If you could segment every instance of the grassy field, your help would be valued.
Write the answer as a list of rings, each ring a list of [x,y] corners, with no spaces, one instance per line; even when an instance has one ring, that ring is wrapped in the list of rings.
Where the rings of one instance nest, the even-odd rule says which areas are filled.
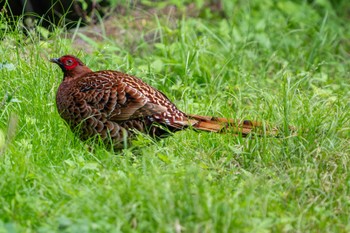
[[[350,129],[349,119],[350,79],[350,52],[349,3],[344,0],[333,6],[327,1],[280,1],[266,0],[234,1],[226,0],[220,10],[199,0],[194,4],[182,4],[172,1],[176,8],[166,7],[165,2],[143,8],[133,6],[104,20],[97,25],[67,32],[58,28],[49,33],[42,28],[24,34],[17,28],[12,31],[1,17],[0,117],[0,232],[252,232],[350,232]],[[201,133],[189,130],[177,133],[167,139],[155,142],[141,135],[135,142],[133,147],[114,153],[94,144],[93,151],[76,138],[59,116],[55,104],[55,94],[63,76],[58,67],[48,62],[49,58],[68,54],[76,54],[94,70],[113,69],[136,75],[165,93],[180,108],[187,113],[259,120],[283,127],[293,125],[299,129],[297,137],[285,132],[282,138],[241,138],[226,134]]]

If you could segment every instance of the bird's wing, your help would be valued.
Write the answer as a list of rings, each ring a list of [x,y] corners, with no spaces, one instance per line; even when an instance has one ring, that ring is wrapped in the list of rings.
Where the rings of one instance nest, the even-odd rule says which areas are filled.
[[[121,80],[113,78],[113,75],[109,75],[108,73],[95,73],[97,74],[92,74],[83,78],[77,83],[79,92],[76,96],[81,96],[87,107],[97,110],[102,114],[106,114],[106,119],[118,122],[138,118],[150,116],[167,111],[167,108],[150,102],[148,98],[140,91],[136,88],[129,85]]]

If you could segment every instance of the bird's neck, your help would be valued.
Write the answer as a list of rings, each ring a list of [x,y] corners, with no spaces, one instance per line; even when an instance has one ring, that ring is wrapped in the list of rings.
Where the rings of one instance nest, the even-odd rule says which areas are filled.
[[[78,66],[73,69],[69,70],[65,70],[64,72],[64,76],[63,80],[71,79],[77,78],[83,76],[88,73],[92,72],[92,70],[86,66]]]

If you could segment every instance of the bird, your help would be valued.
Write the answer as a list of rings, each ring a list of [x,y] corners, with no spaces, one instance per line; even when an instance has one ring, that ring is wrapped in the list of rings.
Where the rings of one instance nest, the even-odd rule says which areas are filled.
[[[188,114],[180,110],[176,106],[165,94],[136,77],[119,71],[109,70],[93,71],[78,58],[72,55],[65,55],[58,58],[53,58],[49,60],[57,64],[63,72],[63,79],[58,88],[56,96],[56,102],[58,113],[67,123],[73,132],[77,133],[81,140],[85,141],[91,138],[99,138],[105,144],[117,149],[122,148],[129,144],[138,132],[148,135],[156,139],[164,138],[178,131],[186,129],[193,129],[197,131],[203,131],[221,133],[230,133],[235,136],[240,135],[245,137],[251,134],[259,136],[266,135],[276,137],[279,133],[277,127],[267,127],[263,122]]]

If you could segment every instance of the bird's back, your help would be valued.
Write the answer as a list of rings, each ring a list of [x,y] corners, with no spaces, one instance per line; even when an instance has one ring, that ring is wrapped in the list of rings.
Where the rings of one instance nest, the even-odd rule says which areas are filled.
[[[99,134],[104,139],[111,138],[117,141],[123,140],[123,132],[131,135],[130,129],[139,131],[149,133],[153,136],[164,136],[167,132],[160,127],[155,126],[155,123],[166,126],[171,132],[185,127],[176,123],[186,119],[186,115],[182,112],[162,93],[144,82],[139,78],[116,71],[106,71],[90,72],[78,77],[69,77],[64,79],[59,88],[56,96],[58,110],[61,116],[70,126],[73,130],[81,132],[81,138],[86,139],[94,135]]]

